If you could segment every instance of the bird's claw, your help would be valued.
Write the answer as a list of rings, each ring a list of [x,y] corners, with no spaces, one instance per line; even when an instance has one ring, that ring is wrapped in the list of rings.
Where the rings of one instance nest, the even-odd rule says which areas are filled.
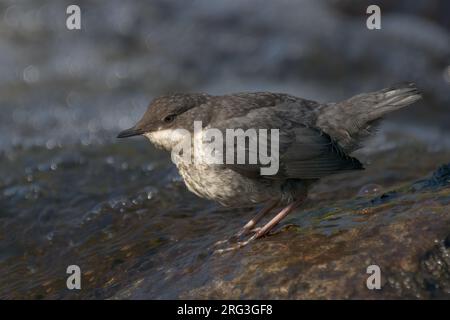
[[[214,252],[214,253],[219,254],[221,254],[239,249],[245,246],[257,238],[257,234],[255,233],[248,239],[244,241],[239,241],[235,243],[235,244],[225,248],[221,249],[216,249]],[[227,241],[229,240],[224,240]]]
[[[224,240],[217,241],[213,246],[216,247],[222,245],[226,243],[244,243],[243,238],[248,235],[250,234],[255,235],[263,228],[259,227],[256,227],[254,228],[249,230],[243,229],[229,238]]]
[[[213,252],[220,254],[236,250],[245,246],[256,239],[265,235],[260,232],[262,229],[261,227],[257,227],[250,230],[242,230],[228,239],[216,242],[213,247],[217,247],[226,243],[233,243],[232,245],[226,248],[221,249],[217,249]],[[252,234],[247,240],[243,240],[242,238],[250,234]]]

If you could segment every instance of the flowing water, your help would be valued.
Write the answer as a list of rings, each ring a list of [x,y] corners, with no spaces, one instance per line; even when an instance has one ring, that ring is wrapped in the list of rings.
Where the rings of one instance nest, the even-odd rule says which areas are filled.
[[[76,299],[99,298],[292,298],[369,297],[362,287],[366,264],[376,261],[392,271],[383,297],[446,297],[450,290],[444,280],[448,270],[428,278],[441,285],[433,290],[418,275],[427,274],[427,257],[440,247],[450,230],[448,173],[420,182],[450,160],[448,71],[450,47],[446,25],[433,24],[416,16],[386,16],[386,32],[375,36],[357,28],[359,20],[351,16],[345,17],[320,2],[311,2],[302,10],[287,0],[253,15],[253,3],[210,5],[200,0],[190,9],[175,1],[135,2],[126,4],[116,1],[85,7],[84,30],[74,34],[64,29],[65,4],[58,1],[32,1],[16,4],[11,1],[0,4],[0,94],[0,298]],[[322,101],[337,100],[365,90],[382,88],[407,77],[425,90],[425,101],[392,118],[358,156],[365,164],[367,171],[330,177],[315,186],[306,205],[287,218],[281,230],[238,251],[221,255],[213,254],[213,244],[234,234],[253,214],[252,209],[224,209],[217,204],[198,198],[187,190],[167,154],[152,147],[143,137],[117,141],[115,135],[138,119],[153,96],[170,91],[205,91],[216,93],[245,90],[278,90]],[[82,290],[67,290],[67,266],[78,265],[82,272]],[[315,32],[310,26],[319,17],[323,18],[322,33]],[[354,39],[347,49],[342,47],[343,35]],[[373,41],[393,50],[373,51]],[[352,25],[339,37],[333,29]],[[323,52],[342,57],[334,62]],[[420,35],[410,42],[409,31]],[[394,35],[388,31],[390,25],[396,26]]]

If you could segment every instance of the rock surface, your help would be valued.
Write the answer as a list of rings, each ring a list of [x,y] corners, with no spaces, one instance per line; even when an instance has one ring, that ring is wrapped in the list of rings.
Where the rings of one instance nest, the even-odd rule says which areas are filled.
[[[369,32],[365,25],[367,1],[265,1],[261,0],[227,1],[200,0],[187,7],[183,0],[125,1],[117,0],[82,3],[82,32],[68,32],[63,22],[68,1],[4,1],[0,2],[0,299],[184,298],[449,298],[449,200],[448,167],[437,168],[450,160],[449,110],[450,58],[449,1],[440,0],[380,2],[383,9],[382,30]],[[386,119],[379,135],[358,154],[367,171],[331,177],[317,184],[308,203],[286,219],[280,232],[227,255],[212,255],[212,244],[230,236],[254,214],[248,210],[230,210],[200,199],[188,192],[170,163],[169,156],[153,149],[144,140],[116,141],[115,136],[141,116],[152,97],[174,91],[220,94],[241,91],[280,91],[319,101],[336,101],[364,91],[376,90],[400,81],[415,81],[424,94],[424,100]],[[382,274],[382,291],[366,289],[367,265],[379,264]],[[66,268],[75,263],[82,271],[82,291],[68,291]]]
[[[2,179],[0,186],[0,247],[0,298],[110,298],[114,299],[187,298],[268,298],[272,299],[331,298],[385,299],[396,298],[449,298],[450,174],[449,164],[437,168],[436,163],[446,163],[450,155],[447,151],[433,151],[419,145],[399,146],[394,150],[359,155],[368,169],[362,172],[332,176],[316,185],[307,203],[284,221],[278,232],[237,251],[221,255],[213,254],[213,244],[230,236],[254,214],[248,210],[230,210],[200,199],[188,192],[164,154],[154,150],[144,141],[94,147],[21,150],[10,152],[0,168]],[[82,271],[82,291],[66,290],[66,267],[71,264],[79,265]],[[381,268],[381,290],[367,290],[367,266],[376,264]]]
[[[382,194],[376,197],[359,198],[329,204],[325,214],[310,217],[310,227],[302,227],[305,223],[300,215],[292,219],[293,226],[284,229],[277,234],[256,243],[244,253],[226,258],[238,264],[238,268],[218,272],[212,282],[183,294],[183,298],[217,298],[238,299],[242,298],[283,299],[363,299],[450,298],[450,164],[441,166],[430,178]],[[368,290],[366,282],[369,275],[366,271],[369,265],[378,265],[382,273],[381,290]],[[307,210],[319,210],[316,205]],[[251,254],[252,258],[241,259]],[[346,223],[340,220],[353,220]]]

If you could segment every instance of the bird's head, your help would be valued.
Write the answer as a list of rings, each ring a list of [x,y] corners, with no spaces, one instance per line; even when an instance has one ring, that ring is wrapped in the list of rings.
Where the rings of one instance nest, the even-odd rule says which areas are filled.
[[[153,143],[159,147],[169,150],[180,141],[181,137],[177,133],[177,129],[185,129],[191,132],[193,122],[198,114],[191,111],[195,108],[207,102],[209,97],[207,94],[173,94],[175,95],[162,96],[155,99],[151,102],[146,112],[136,125],[119,133],[118,138],[123,138],[140,135],[144,135]]]

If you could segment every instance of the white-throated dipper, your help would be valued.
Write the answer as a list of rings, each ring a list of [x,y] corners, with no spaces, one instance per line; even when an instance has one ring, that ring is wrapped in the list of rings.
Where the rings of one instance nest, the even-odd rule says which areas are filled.
[[[236,207],[246,207],[264,204],[260,212],[243,227],[233,238],[240,240],[232,247],[224,250],[237,248],[265,235],[286,216],[304,201],[309,187],[321,178],[335,173],[363,169],[362,163],[348,155],[363,145],[364,139],[373,134],[380,119],[386,114],[409,105],[422,97],[413,83],[405,83],[371,93],[363,93],[338,103],[320,103],[285,94],[265,92],[244,93],[216,96],[205,94],[177,94],[159,97],[153,100],[142,118],[135,126],[120,133],[119,138],[141,135],[146,136],[152,143],[161,148],[172,151],[180,144],[184,136],[179,133],[181,129],[189,133],[194,133],[194,121],[201,121],[205,129],[213,128],[225,134],[229,129],[277,129],[279,133],[276,141],[268,139],[267,145],[277,143],[278,170],[275,174],[265,175],[261,173],[262,163],[211,163],[191,161],[192,157],[176,157],[174,161],[189,190],[201,197],[216,201],[225,206]],[[268,213],[280,206],[284,206],[269,222],[260,228],[256,228],[256,224]],[[259,150],[249,150],[246,143],[245,149],[248,157]],[[242,237],[252,234],[247,240]],[[199,138],[194,134],[191,139]]]

